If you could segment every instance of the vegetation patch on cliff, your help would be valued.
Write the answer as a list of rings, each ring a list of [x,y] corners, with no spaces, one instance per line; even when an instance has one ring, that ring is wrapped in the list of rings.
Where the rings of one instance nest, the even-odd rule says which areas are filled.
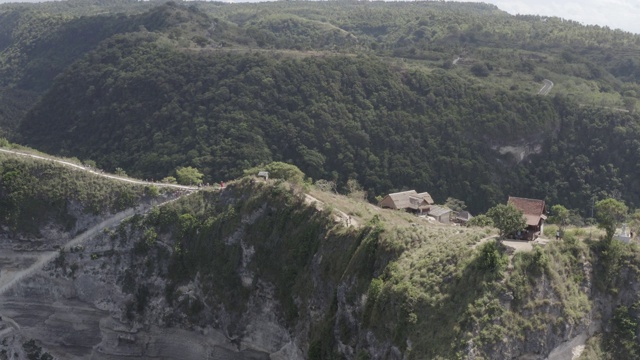
[[[95,215],[116,212],[136,205],[150,190],[142,186],[114,181],[83,171],[70,169],[69,167],[46,160],[28,158],[0,152],[0,218],[4,226],[13,233],[23,233],[38,236],[40,227],[51,222],[69,231],[75,224],[75,218],[70,208],[77,207],[80,211]],[[5,141],[4,146],[9,144]]]

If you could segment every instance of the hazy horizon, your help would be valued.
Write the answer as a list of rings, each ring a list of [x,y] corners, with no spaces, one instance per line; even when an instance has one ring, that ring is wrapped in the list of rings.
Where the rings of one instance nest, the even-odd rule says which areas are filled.
[[[533,14],[547,16],[555,16],[580,22],[586,25],[594,25],[607,26],[613,29],[619,29],[637,34],[640,34],[640,0],[583,0],[579,1],[571,0],[565,0],[561,1],[553,0],[484,0],[483,2],[490,3],[511,14]],[[467,0],[456,0],[454,1],[471,2]]]
[[[620,29],[624,31],[640,34],[640,22],[638,18],[640,14],[640,0],[565,0],[561,1],[553,0],[485,0],[481,1],[459,0],[449,0],[463,2],[483,2],[493,4],[502,10],[512,14],[526,14],[548,16],[555,16],[580,22],[585,25],[595,25],[606,26],[613,29]],[[0,0],[0,4],[4,3],[27,2],[45,2],[41,0]],[[270,0],[222,0],[228,2],[249,2],[268,1]],[[45,0],[49,1],[65,1],[63,0]]]

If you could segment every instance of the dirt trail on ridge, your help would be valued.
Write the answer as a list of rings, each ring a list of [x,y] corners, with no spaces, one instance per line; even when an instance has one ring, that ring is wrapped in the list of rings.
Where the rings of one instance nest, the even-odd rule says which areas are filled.
[[[334,209],[337,214],[334,219],[338,222],[342,222],[346,227],[352,226],[357,229],[361,226],[358,221],[353,217],[338,209]],[[323,210],[325,206],[325,203],[314,197],[308,194],[305,194],[305,203],[309,205],[313,205],[319,210]]]

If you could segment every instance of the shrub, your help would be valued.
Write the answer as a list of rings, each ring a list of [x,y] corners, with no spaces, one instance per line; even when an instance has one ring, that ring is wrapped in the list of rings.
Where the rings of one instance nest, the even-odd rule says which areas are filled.
[[[175,177],[171,176],[167,176],[161,180],[162,183],[173,184],[177,184],[177,181]]]
[[[604,241],[599,244],[601,252],[600,255],[602,270],[597,272],[597,283],[602,290],[609,290],[614,293],[617,293],[616,282],[628,247],[620,241],[614,240],[609,241]]]
[[[159,196],[160,192],[158,187],[154,185],[150,185],[145,187],[145,191],[148,197],[155,198]]]
[[[186,185],[197,185],[201,183],[204,175],[195,168],[188,166],[190,167],[178,167],[176,170],[176,178],[179,184]]]
[[[315,185],[318,190],[325,192],[336,192],[337,187],[335,182],[322,179],[315,181]]]
[[[508,258],[502,251],[501,247],[497,241],[493,240],[484,244],[480,249],[480,264],[482,268],[489,271],[494,273],[498,273],[504,270],[508,262]]]
[[[257,176],[258,172],[263,171],[269,171],[269,179],[279,179],[287,181],[294,184],[302,185],[304,182],[305,175],[299,168],[294,165],[282,162],[273,162],[264,166],[260,166],[249,169],[244,171],[244,176]]]
[[[640,347],[637,342],[636,334],[640,323],[637,317],[637,303],[630,309],[625,306],[616,307],[612,321],[612,333],[609,337],[608,342],[608,347],[614,356],[621,359],[637,359],[640,355]]]
[[[364,200],[366,197],[366,193],[356,179],[349,179],[347,182],[346,187],[348,195],[351,198],[359,200]]]
[[[147,229],[144,234],[144,239],[147,245],[151,246],[151,245],[155,244],[156,241],[158,236],[154,228],[149,228],[151,229]]]
[[[548,267],[549,259],[545,253],[542,247],[536,244],[533,249],[532,257],[532,261],[531,265],[532,265],[535,272],[539,274],[544,273]]]
[[[476,63],[478,64],[474,64],[471,68],[471,71],[475,76],[480,77],[485,77],[489,76],[490,72],[489,69],[486,64],[482,63]]]
[[[545,237],[551,238],[555,238],[556,231],[560,230],[559,229],[558,226],[549,224],[545,224],[544,230],[543,233]]]
[[[566,232],[568,233],[564,233],[563,236],[562,240],[567,244],[573,247],[577,245],[578,241],[575,235],[574,234],[576,233]]]
[[[508,205],[500,204],[488,210],[487,214],[493,221],[495,227],[498,228],[501,237],[511,234],[526,227],[526,223],[522,212],[509,203]]]
[[[486,215],[482,214],[474,217],[469,221],[467,222],[466,226],[471,227],[490,227],[494,226],[493,220],[489,217]]]

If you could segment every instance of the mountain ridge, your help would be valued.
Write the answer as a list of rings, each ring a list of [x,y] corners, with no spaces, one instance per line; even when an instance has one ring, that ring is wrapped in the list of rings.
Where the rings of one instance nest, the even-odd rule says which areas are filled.
[[[14,351],[21,358],[37,352],[64,358],[72,352],[78,356],[164,356],[175,359],[179,354],[229,356],[244,360],[258,356],[293,359],[360,358],[385,359],[455,357],[543,358],[570,339],[587,346],[582,354],[592,356],[618,341],[627,341],[622,321],[638,322],[631,308],[638,299],[635,280],[638,246],[619,244],[617,260],[604,252],[606,244],[595,239],[564,240],[513,254],[496,242],[482,240],[496,233],[491,229],[435,225],[398,211],[377,209],[364,201],[277,179],[267,181],[249,176],[229,183],[223,191],[200,191],[144,214],[138,214],[87,238],[82,246],[63,250],[45,268],[22,280],[0,296],[3,330],[10,320],[12,340],[0,345],[1,350]],[[347,226],[336,209],[356,218],[360,227]],[[62,347],[57,339],[42,334],[43,329],[53,329],[66,340]],[[322,210],[304,200],[308,193],[326,203]],[[202,347],[182,348],[180,342],[198,340]],[[78,321],[83,323],[82,335],[69,327]],[[502,260],[496,269],[487,260],[495,256]],[[636,346],[624,343],[617,356]],[[27,315],[24,307],[41,309]]]
[[[391,191],[425,186],[442,200],[449,196],[464,199],[474,211],[482,211],[513,194],[545,198],[577,209],[587,216],[590,199],[620,193],[630,206],[638,203],[627,159],[609,159],[586,164],[597,180],[592,187],[581,186],[567,197],[562,174],[548,169],[563,167],[569,169],[585,162],[578,157],[584,153],[602,158],[566,126],[579,116],[596,123],[601,116],[626,125],[627,131],[635,132],[637,88],[632,51],[639,44],[637,36],[547,18],[510,15],[474,4],[340,4],[328,13],[326,4],[294,3],[228,5],[167,3],[142,12],[136,7],[132,15],[100,15],[105,23],[115,22],[128,31],[93,43],[95,47],[64,70],[37,102],[29,102],[29,111],[12,131],[27,144],[53,153],[90,159],[111,171],[118,167],[142,178],[163,178],[183,163],[200,169],[209,183],[237,177],[247,168],[272,161],[292,161],[313,179],[335,180],[342,187],[352,177],[364,185],[370,199]],[[604,134],[594,134],[610,153],[629,154],[635,150],[632,141],[613,142]],[[522,146],[541,149],[520,159],[493,150]],[[537,97],[543,79],[550,79],[555,85],[547,97]],[[606,108],[624,108],[631,113],[608,114]],[[564,157],[552,149],[559,144],[569,152]],[[91,28],[91,16],[80,22]]]

